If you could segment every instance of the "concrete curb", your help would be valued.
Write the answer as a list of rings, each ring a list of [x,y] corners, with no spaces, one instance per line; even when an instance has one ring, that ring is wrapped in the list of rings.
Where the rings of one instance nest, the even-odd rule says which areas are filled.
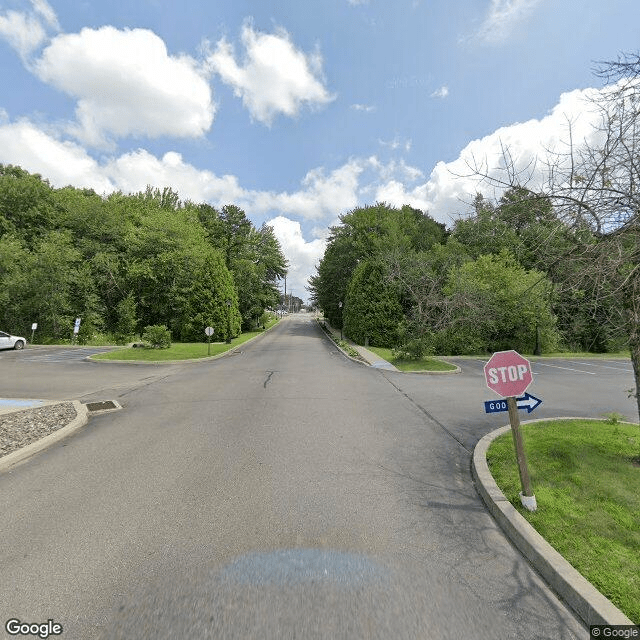
[[[330,340],[333,345],[347,358],[353,362],[362,366],[371,367],[371,365],[361,354],[359,359],[352,356],[342,348],[338,342],[339,338],[339,333],[336,333],[329,323],[325,321],[319,321],[315,318],[319,328],[326,339]],[[337,339],[333,340],[331,336],[335,337]],[[350,345],[355,349],[356,345]],[[325,327],[321,326],[325,323]]]
[[[590,583],[534,529],[506,498],[495,482],[489,470],[486,458],[487,450],[494,439],[510,430],[511,426],[507,425],[484,436],[475,447],[472,462],[472,473],[479,493],[493,516],[508,537],[545,579],[552,588],[577,614],[588,625],[604,624],[611,625],[633,625],[632,621]]]
[[[69,424],[32,443],[1,458],[0,459],[0,472],[3,472],[55,443],[71,434],[86,424],[88,420],[88,412],[86,406],[74,399],[72,402],[76,410],[77,415]],[[50,404],[60,404],[60,402]]]
[[[459,366],[449,362],[444,359],[441,359],[442,361],[455,367],[455,370],[443,371],[407,371],[402,373],[410,374],[429,375],[446,375],[459,374],[463,371]]]
[[[344,355],[353,361],[366,366],[382,370],[399,372],[399,370],[392,364],[365,348],[357,345],[347,338],[343,336],[342,340],[359,353],[361,359],[356,359],[343,350],[336,340],[335,344]],[[333,335],[338,340],[341,333],[331,326],[329,322],[325,319],[315,318],[323,332]],[[324,330],[322,325],[325,326]]]

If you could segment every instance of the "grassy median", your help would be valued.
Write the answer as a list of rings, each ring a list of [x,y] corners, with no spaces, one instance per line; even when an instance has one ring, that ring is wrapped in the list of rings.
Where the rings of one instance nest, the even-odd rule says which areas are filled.
[[[610,421],[583,420],[555,420],[522,425],[523,434],[533,488],[539,509],[532,513],[521,507],[519,497],[520,486],[512,437],[508,432],[493,442],[486,455],[489,467],[498,485],[506,496],[538,532],[586,578],[632,620],[640,624],[640,426],[620,423],[615,415]]]
[[[398,369],[405,372],[418,371],[452,371],[457,370],[455,366],[451,364],[433,357],[426,357],[416,360],[407,360],[395,358],[391,349],[378,347],[368,347],[366,348],[392,364]]]
[[[174,343],[167,349],[139,348],[124,348],[92,356],[91,360],[158,362],[198,359],[209,357],[208,346],[205,341],[204,343]],[[236,347],[261,334],[264,330],[243,333],[232,340],[230,344],[223,342],[212,342],[210,346],[210,356],[219,355]]]

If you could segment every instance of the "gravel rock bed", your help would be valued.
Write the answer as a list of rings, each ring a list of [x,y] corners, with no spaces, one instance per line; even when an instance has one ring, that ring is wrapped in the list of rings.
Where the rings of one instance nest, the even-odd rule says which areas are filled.
[[[63,403],[36,408],[0,415],[0,458],[46,436],[70,423],[78,415],[72,402]]]

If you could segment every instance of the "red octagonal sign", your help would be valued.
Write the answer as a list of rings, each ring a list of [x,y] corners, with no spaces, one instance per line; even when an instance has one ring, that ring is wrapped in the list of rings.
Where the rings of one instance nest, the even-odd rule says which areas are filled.
[[[495,352],[484,367],[487,386],[502,397],[520,396],[529,386],[533,381],[530,362],[514,350]]]

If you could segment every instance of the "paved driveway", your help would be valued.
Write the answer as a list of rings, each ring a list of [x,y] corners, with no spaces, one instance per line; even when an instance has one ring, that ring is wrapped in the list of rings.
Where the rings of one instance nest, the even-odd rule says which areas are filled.
[[[0,616],[35,622],[52,618],[64,626],[64,638],[492,638],[554,639],[588,638],[588,632],[506,540],[477,495],[470,476],[470,452],[478,438],[500,421],[482,412],[482,401],[492,395],[482,384],[480,361],[454,376],[405,375],[363,367],[346,359],[308,318],[291,317],[234,357],[182,366],[154,367],[79,362],[35,363],[0,360],[0,374],[15,392],[32,375],[37,397],[46,397],[47,383],[91,399],[116,398],[125,410],[91,419],[86,428],[0,477],[3,551],[0,555]],[[565,394],[542,370],[536,381],[549,412]]]

